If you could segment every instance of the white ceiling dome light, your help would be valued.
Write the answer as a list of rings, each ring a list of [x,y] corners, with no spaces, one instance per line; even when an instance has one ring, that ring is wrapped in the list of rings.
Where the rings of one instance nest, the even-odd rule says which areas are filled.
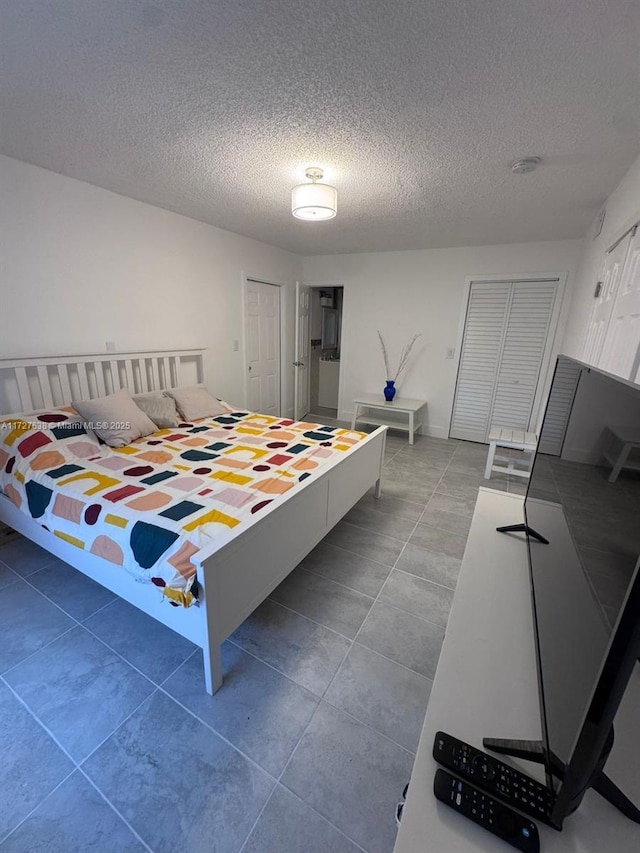
[[[295,217],[306,220],[326,220],[334,217],[337,212],[337,190],[332,186],[319,182],[323,176],[323,169],[316,167],[311,167],[306,170],[305,174],[311,183],[297,185],[292,190],[292,212]]]

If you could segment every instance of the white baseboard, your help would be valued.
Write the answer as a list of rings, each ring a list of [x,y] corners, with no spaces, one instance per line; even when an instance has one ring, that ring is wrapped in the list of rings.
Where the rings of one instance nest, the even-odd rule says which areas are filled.
[[[421,434],[431,437],[443,439],[449,439],[448,427],[434,426],[430,425],[421,429]]]

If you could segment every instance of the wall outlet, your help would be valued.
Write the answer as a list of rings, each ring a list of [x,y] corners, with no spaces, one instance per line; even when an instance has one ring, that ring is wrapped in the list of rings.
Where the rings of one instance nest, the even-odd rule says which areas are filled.
[[[106,341],[106,351],[109,352],[115,352],[116,348],[115,341],[108,341],[110,340]]]
[[[448,348],[446,351],[446,358],[449,359],[453,359],[455,356],[455,348]]]

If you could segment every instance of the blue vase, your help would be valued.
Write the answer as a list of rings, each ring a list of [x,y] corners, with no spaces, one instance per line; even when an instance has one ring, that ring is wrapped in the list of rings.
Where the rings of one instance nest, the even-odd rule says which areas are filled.
[[[386,401],[391,402],[394,398],[396,393],[395,382],[394,380],[386,380],[386,386],[383,390],[384,396]]]

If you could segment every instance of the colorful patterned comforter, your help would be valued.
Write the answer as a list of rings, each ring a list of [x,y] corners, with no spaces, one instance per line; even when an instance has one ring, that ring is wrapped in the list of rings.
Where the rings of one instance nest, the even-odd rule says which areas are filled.
[[[153,582],[172,603],[188,606],[197,598],[196,563],[202,547],[226,541],[231,533],[247,527],[272,502],[282,500],[306,479],[318,474],[326,465],[353,448],[366,434],[341,428],[294,421],[240,411],[158,432],[118,449],[109,448],[87,432],[74,409],[68,407],[0,422],[0,489],[17,506],[54,535],[134,575],[138,580]]]

